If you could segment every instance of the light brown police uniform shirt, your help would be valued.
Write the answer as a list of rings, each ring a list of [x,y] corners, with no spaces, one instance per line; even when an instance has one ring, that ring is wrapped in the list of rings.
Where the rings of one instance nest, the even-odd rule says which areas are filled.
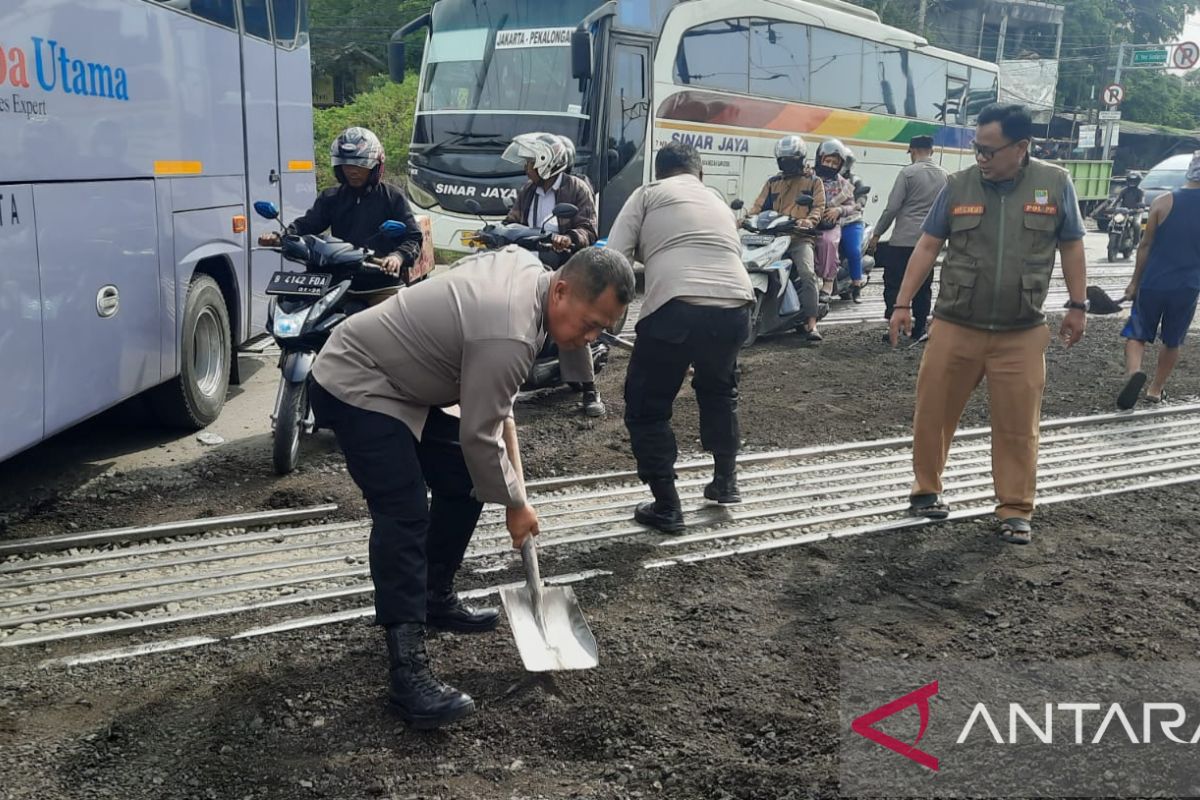
[[[645,295],[640,314],[643,319],[671,300],[677,298],[695,305],[739,307],[754,301],[753,289],[741,258],[741,248],[735,216],[718,194],[692,175],[685,174],[650,183],[634,191],[616,219],[608,237],[607,246],[645,265]]]
[[[463,259],[446,277],[407,287],[385,302],[354,315],[337,327],[315,361],[312,374],[324,389],[347,404],[400,419],[419,441],[430,408],[459,404],[461,445],[478,500],[517,507],[526,501],[523,484],[510,463],[502,437],[503,422],[512,415],[513,402],[546,338],[546,302],[554,273],[546,271],[535,255],[513,246]]]

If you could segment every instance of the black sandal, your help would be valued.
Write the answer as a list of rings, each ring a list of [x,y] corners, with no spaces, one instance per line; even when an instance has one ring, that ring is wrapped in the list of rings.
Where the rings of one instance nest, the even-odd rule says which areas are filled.
[[[930,493],[910,496],[910,503],[908,511],[910,516],[923,517],[933,520],[944,520],[949,516],[950,506],[942,501],[939,495]]]
[[[1122,410],[1128,410],[1133,409],[1147,380],[1147,376],[1145,372],[1138,371],[1129,376],[1116,401],[1117,407]]]
[[[1000,539],[1004,542],[1021,545],[1027,545],[1031,543],[1032,531],[1030,521],[1022,518],[1009,518],[1001,521],[998,533]]]

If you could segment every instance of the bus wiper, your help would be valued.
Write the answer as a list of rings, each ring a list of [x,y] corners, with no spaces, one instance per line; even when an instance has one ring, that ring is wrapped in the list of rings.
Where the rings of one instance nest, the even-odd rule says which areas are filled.
[[[479,133],[467,131],[447,131],[451,136],[438,142],[433,143],[423,150],[418,153],[423,156],[428,156],[446,147],[454,145],[469,139],[494,139],[498,135],[491,133]]]

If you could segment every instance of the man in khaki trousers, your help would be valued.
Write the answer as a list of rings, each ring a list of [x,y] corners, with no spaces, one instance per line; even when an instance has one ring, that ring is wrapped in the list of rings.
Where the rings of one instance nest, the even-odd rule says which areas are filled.
[[[1086,323],[1086,270],[1083,241],[1085,233],[1075,191],[1066,170],[1028,157],[1033,122],[1023,106],[993,104],[980,111],[974,144],[976,166],[952,175],[924,223],[922,236],[909,262],[891,320],[890,335],[894,346],[900,334],[912,331],[911,300],[926,280],[944,243],[949,240],[929,339],[918,374],[914,423],[914,482],[910,499],[910,514],[943,520],[951,509],[942,499],[942,475],[952,440],[965,405],[980,382],[987,379],[992,430],[992,468],[1002,540],[1028,545],[1032,534],[1030,521],[1034,507],[1041,403],[1045,382],[1044,352],[1050,338],[1043,310],[1056,253],[1061,254],[1062,270],[1071,299],[1059,335],[1068,348],[1081,339]]]

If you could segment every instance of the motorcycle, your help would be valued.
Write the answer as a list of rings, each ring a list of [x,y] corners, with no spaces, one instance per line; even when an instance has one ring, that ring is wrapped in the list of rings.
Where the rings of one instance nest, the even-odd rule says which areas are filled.
[[[851,300],[853,295],[853,282],[850,275],[848,258],[842,254],[839,261],[839,266],[835,280],[832,295],[843,301]],[[867,246],[874,232],[873,225],[866,223],[864,227],[861,244],[861,254],[864,286],[870,282],[870,275],[875,266],[875,260],[873,255],[867,253]],[[859,185],[855,189],[855,200],[870,193],[871,186]]]
[[[751,346],[761,336],[792,330],[803,332],[805,323],[798,294],[791,279],[792,261],[787,255],[793,233],[797,230],[798,222],[792,217],[768,210],[746,218],[741,224],[742,261],[748,272],[755,296],[749,334],[743,346]],[[731,206],[736,211],[743,207],[742,201],[736,199]],[[823,311],[828,312],[828,304],[822,304]],[[803,205],[803,196],[798,202]]]
[[[548,270],[556,269],[568,260],[566,254],[555,252],[551,244],[552,233],[540,228],[514,223],[490,223],[480,215],[481,205],[473,199],[468,199],[465,204],[468,210],[480,217],[483,227],[472,233],[466,243],[477,251],[498,250],[512,244],[536,254]],[[564,384],[559,366],[557,344],[547,336],[545,344],[538,354],[521,390],[528,391],[558,387]],[[590,344],[594,373],[599,374],[607,363],[610,347],[598,339]],[[579,212],[573,204],[561,203],[554,207],[552,218],[573,217]],[[627,310],[613,327],[619,333],[626,320]],[[579,390],[580,386],[572,385],[572,389]]]
[[[273,274],[266,288],[268,296],[267,327],[281,350],[279,362],[280,381],[272,414],[273,464],[276,474],[285,475],[298,465],[301,437],[315,432],[316,424],[308,399],[307,382],[315,358],[333,330],[351,314],[368,307],[362,295],[398,290],[393,278],[373,263],[372,253],[330,236],[289,234],[283,231],[278,249],[288,261],[304,265],[304,272],[280,271]],[[279,221],[279,212],[274,203],[259,200],[253,205],[258,216]],[[406,230],[404,223],[388,219],[379,231],[390,238],[399,238]],[[351,290],[354,278],[371,288]]]
[[[1130,259],[1131,254],[1139,245],[1148,217],[1145,207],[1135,209],[1119,208],[1115,211],[1110,219],[1108,227],[1108,235],[1107,258],[1110,263],[1116,261],[1118,252],[1126,260]]]

